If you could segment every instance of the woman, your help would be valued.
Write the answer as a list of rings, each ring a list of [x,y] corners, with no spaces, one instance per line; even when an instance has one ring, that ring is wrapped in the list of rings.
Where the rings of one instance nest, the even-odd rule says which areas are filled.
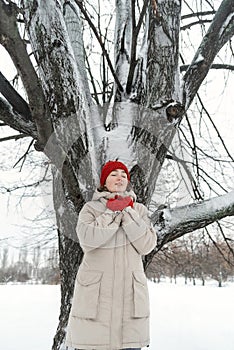
[[[96,190],[91,201],[85,204],[80,213],[77,226],[77,232],[80,244],[85,253],[76,278],[73,300],[67,330],[66,345],[73,348],[82,349],[117,350],[122,349],[138,350],[149,344],[149,300],[146,276],[145,277],[141,256],[149,253],[156,246],[156,235],[153,229],[145,206],[136,202],[136,196],[130,188],[130,175],[126,166],[118,161],[108,161],[102,169],[100,180],[100,188]]]

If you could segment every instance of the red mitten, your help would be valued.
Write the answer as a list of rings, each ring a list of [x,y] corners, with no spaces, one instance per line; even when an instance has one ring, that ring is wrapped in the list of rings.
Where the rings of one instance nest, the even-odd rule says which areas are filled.
[[[129,206],[133,207],[133,201],[131,197],[129,196],[124,197],[117,195],[113,198],[110,198],[107,202],[106,204],[107,208],[108,208],[113,211],[121,211],[125,208]]]

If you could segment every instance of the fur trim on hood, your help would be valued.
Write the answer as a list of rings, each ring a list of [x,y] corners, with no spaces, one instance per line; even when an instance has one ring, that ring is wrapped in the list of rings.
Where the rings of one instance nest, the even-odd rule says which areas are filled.
[[[104,191],[100,192],[96,189],[93,195],[92,200],[95,201],[101,201],[101,199],[103,199],[107,200],[111,198],[113,198],[117,195],[121,195],[122,197],[131,196],[135,203],[137,198],[136,195],[132,190],[123,192],[123,193],[114,192]]]

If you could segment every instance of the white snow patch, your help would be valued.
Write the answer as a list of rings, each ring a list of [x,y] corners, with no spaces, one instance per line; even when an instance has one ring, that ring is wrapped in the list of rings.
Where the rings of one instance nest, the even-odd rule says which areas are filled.
[[[163,105],[162,103],[157,103],[153,105],[152,104],[152,109],[158,109],[164,106]]]
[[[0,325],[0,341],[1,349],[8,350],[14,350],[18,349],[29,350],[48,350],[52,348],[52,341],[57,328],[59,312],[60,292],[60,286],[42,285],[0,285],[0,308],[1,312]]]
[[[175,101],[170,103],[167,105],[167,107],[174,106],[178,105],[178,102]]]
[[[64,213],[64,211],[65,211],[63,206],[61,205],[60,204],[58,211],[58,213],[61,217]]]
[[[234,13],[233,13],[229,14],[229,15],[221,27],[219,34],[219,37],[221,37],[223,33],[227,28],[232,20],[233,20],[234,16]]]
[[[182,350],[233,350],[234,338],[233,326],[234,322],[234,283],[227,284],[219,289],[216,282],[204,286],[183,285],[183,279],[179,279],[177,285],[163,282],[159,284],[148,281],[151,310],[151,340],[150,347],[141,350],[173,350],[177,349]],[[60,286],[42,285],[0,285],[0,308],[1,312],[0,325],[0,339],[1,348],[5,350],[14,350],[18,349],[29,350],[50,350],[58,322],[60,302]]]
[[[203,58],[202,54],[199,53],[199,54],[194,63],[197,64],[203,61],[204,60],[204,56]]]

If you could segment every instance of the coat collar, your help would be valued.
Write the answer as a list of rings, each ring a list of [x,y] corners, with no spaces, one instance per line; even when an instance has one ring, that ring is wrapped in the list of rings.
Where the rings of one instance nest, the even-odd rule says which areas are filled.
[[[106,191],[100,192],[96,189],[93,195],[92,200],[95,201],[99,201],[103,202],[104,201],[106,202],[108,199],[116,197],[114,196],[116,195],[120,195],[124,197],[127,196],[131,196],[134,202],[136,202],[136,195],[132,190],[128,191],[126,191],[123,193],[112,192]]]

